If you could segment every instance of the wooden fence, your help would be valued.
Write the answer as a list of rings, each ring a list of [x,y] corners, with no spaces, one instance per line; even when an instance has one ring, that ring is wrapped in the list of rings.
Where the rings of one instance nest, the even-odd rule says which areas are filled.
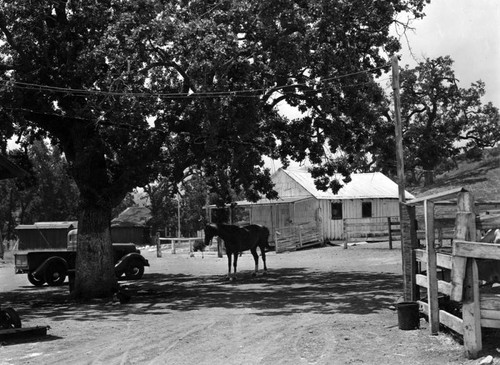
[[[393,240],[400,239],[401,233],[399,217],[373,217],[371,218],[345,218],[343,223],[344,227],[344,248],[347,248],[348,242],[357,242],[375,240],[379,241],[386,240],[389,242],[389,248],[392,249],[392,244]]]
[[[462,189],[420,198],[407,204],[423,204],[425,217],[425,248],[413,251],[420,268],[415,276],[415,282],[417,286],[423,288],[427,294],[424,299],[419,299],[420,291],[415,291],[421,312],[428,316],[430,333],[434,335],[438,333],[441,324],[463,336],[466,353],[469,358],[477,358],[482,348],[481,327],[500,328],[500,294],[491,294],[479,287],[479,271],[478,266],[482,265],[477,259],[500,260],[500,245],[476,242],[477,230],[498,227],[500,222],[500,216],[494,216],[484,217],[476,215],[473,195]],[[455,220],[454,237],[450,249],[437,248],[435,244],[436,220],[434,216],[435,201],[442,199],[447,199],[458,194],[457,209]]]
[[[319,244],[323,241],[322,240],[319,228],[316,223],[308,223],[304,224],[294,225],[278,228],[275,231],[275,243],[276,253],[279,253],[287,251],[291,251]]]

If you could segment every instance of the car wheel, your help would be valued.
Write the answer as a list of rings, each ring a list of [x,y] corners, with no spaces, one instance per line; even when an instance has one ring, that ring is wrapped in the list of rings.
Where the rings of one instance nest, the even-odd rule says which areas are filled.
[[[43,286],[45,282],[45,280],[36,278],[32,273],[28,273],[27,276],[29,282],[33,285],[39,287]]]
[[[136,280],[142,278],[144,271],[144,266],[141,262],[137,261],[132,261],[128,266],[125,272],[125,275],[126,279],[132,280]]]
[[[63,284],[65,280],[67,272],[65,265],[61,262],[52,262],[45,270],[45,280],[49,286],[59,286]]]
[[[5,328],[3,329],[20,328],[21,326],[21,321],[19,316],[17,313],[14,309],[9,307],[4,310],[0,310],[0,327]]]

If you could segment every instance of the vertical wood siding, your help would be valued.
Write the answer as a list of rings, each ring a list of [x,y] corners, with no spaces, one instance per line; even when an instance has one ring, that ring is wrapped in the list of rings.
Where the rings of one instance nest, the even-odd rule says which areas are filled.
[[[343,219],[332,219],[331,203],[342,203],[342,218],[362,218],[362,202],[372,202],[372,217],[378,217],[399,216],[399,208],[398,199],[347,199],[345,200],[320,200],[320,214],[323,230],[323,235],[325,239],[334,240],[343,240]]]

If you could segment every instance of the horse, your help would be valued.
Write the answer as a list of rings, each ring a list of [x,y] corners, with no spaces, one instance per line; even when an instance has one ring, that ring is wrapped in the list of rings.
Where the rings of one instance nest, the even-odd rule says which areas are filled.
[[[480,241],[481,242],[492,243],[496,243],[494,244],[500,243],[500,229],[489,229],[484,236]]]
[[[258,260],[257,247],[260,248],[264,269],[264,275],[267,271],[265,249],[270,247],[268,243],[269,231],[266,227],[259,225],[253,224],[242,227],[226,224],[208,224],[205,228],[205,245],[210,245],[213,238],[216,235],[224,241],[228,260],[228,279],[234,280],[236,275],[237,267],[238,254],[249,249],[254,258],[255,264],[255,272],[251,275],[256,276],[258,272]],[[232,256],[233,258],[233,276],[231,276],[231,270]]]
[[[490,286],[494,283],[500,282],[500,262],[496,260],[486,259],[479,259],[478,262],[478,275],[483,287],[484,286]],[[480,240],[480,242],[498,244],[500,244],[500,229],[489,229],[486,233]]]

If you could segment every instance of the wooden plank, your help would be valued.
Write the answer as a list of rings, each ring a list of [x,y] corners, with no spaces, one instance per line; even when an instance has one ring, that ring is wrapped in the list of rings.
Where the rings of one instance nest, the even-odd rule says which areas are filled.
[[[462,315],[464,326],[464,343],[467,355],[470,358],[477,358],[482,348],[481,322],[480,315],[479,284],[477,263],[475,259],[470,259],[467,263],[467,270],[465,278],[462,311]]]
[[[437,281],[438,292],[449,296],[451,292],[451,284],[448,282],[440,280]],[[424,287],[428,289],[428,280],[427,276],[421,274],[417,274],[416,277],[416,284],[422,287]]]
[[[460,334],[463,335],[464,331],[464,327],[462,319],[451,314],[443,310],[440,310],[439,313],[440,323],[441,323],[447,327]]]
[[[408,201],[404,204],[409,205],[414,205],[423,203],[426,201],[430,201],[434,202],[437,200],[444,200],[456,197],[457,193],[464,192],[468,191],[463,188],[455,188],[442,192],[425,196]]]
[[[452,256],[447,254],[441,253],[437,253],[436,256],[436,263],[438,267],[440,267],[451,270],[452,268]],[[427,263],[427,253],[422,249],[415,249],[415,252],[417,261],[424,263]]]
[[[486,319],[495,320],[499,320],[500,322],[500,311],[494,310],[484,310],[482,307],[480,311],[481,315],[481,320]]]
[[[428,284],[427,288],[429,308],[429,330],[432,335],[437,335],[439,330],[439,309],[438,296],[437,273],[437,267],[435,246],[434,227],[434,202],[426,200],[424,203],[425,221],[426,234],[427,270],[427,274]]]
[[[28,339],[26,338],[45,336],[47,333],[47,326],[37,326],[35,327],[18,328],[8,329],[0,329],[0,340],[6,341],[7,340],[11,340]]]
[[[487,214],[485,215],[479,215],[476,219],[476,224],[478,229],[483,230],[499,228],[500,226],[500,214],[495,214],[493,215]]]
[[[456,253],[455,246],[457,240],[475,240],[476,231],[474,207],[474,200],[472,194],[468,193],[460,193],[457,205],[458,210],[457,215],[455,232],[456,234],[456,239],[453,243],[453,255],[451,279],[452,285],[451,299],[458,302],[462,301],[463,293],[463,287],[466,271],[466,258]]]
[[[453,245],[453,255],[461,256],[465,257],[476,258],[489,259],[500,260],[500,245],[496,244],[479,242],[475,242],[462,240],[457,239]]]
[[[487,310],[496,311],[500,312],[500,294],[483,294],[481,295],[480,306],[481,310]]]
[[[500,328],[500,320],[489,319],[485,319],[481,318],[481,325],[482,327],[493,328]]]

